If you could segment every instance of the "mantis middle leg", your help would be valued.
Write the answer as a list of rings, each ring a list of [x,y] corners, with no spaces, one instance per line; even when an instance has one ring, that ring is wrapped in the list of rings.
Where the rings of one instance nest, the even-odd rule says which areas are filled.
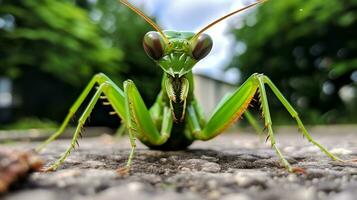
[[[260,74],[253,74],[248,80],[244,82],[242,86],[235,91],[226,101],[219,106],[204,126],[199,126],[197,114],[192,106],[188,108],[188,121],[194,137],[200,140],[208,140],[220,134],[244,113],[251,101],[257,91],[260,93],[260,99],[262,106],[263,115],[265,123],[264,124],[268,131],[268,136],[272,147],[276,152],[282,163],[290,172],[294,171],[289,162],[285,159],[277,145],[273,130],[265,87],[265,83],[269,86],[280,101],[296,121],[300,130],[302,130],[302,134],[313,144],[322,150],[327,155],[334,160],[342,160],[330,153],[330,152],[316,141],[312,139],[311,135],[309,134],[301,121],[297,113],[272,82],[267,76]]]

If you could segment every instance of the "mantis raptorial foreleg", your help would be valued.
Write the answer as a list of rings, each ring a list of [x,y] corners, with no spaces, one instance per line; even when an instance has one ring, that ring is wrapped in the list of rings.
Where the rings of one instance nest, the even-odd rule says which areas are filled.
[[[260,101],[262,105],[262,108],[265,125],[268,131],[268,139],[269,139],[273,149],[275,150],[283,165],[292,173],[293,169],[286,159],[285,159],[280,150],[276,145],[276,140],[273,132],[267,97],[265,89],[265,83],[272,89],[274,93],[289,112],[292,117],[296,119],[299,128],[309,141],[320,149],[326,154],[334,160],[341,160],[315,141],[306,130],[297,113],[270,80],[269,78],[261,74],[253,74],[247,81],[243,83],[241,87],[236,90],[231,96],[221,103],[208,121],[205,126],[200,126],[198,122],[199,117],[192,106],[188,108],[188,118],[189,126],[195,138],[201,140],[208,140],[220,134],[245,112],[252,99],[257,91],[260,93]]]
[[[75,112],[88,94],[91,88],[97,83],[101,83],[85,110],[78,121],[78,124],[70,145],[61,157],[46,170],[56,170],[61,165],[71,152],[74,149],[83,126],[93,109],[99,98],[104,94],[110,104],[118,115],[125,121],[129,134],[131,146],[131,151],[127,162],[126,169],[130,169],[131,162],[136,148],[135,139],[137,137],[143,141],[149,141],[150,143],[159,145],[165,142],[170,135],[172,124],[172,117],[169,108],[164,107],[164,118],[162,122],[162,126],[161,133],[157,130],[145,105],[133,82],[129,80],[124,82],[124,92],[111,81],[106,81],[107,77],[104,75],[100,75],[99,78],[97,76],[93,78],[86,88],[75,103],[71,110],[69,116],[73,115],[71,112]],[[50,139],[58,137],[58,131],[55,136],[51,136],[46,142],[51,141]],[[65,127],[69,123],[65,120],[62,126]]]
[[[258,134],[261,139],[262,135],[263,129],[260,125],[250,112],[249,112],[247,108],[243,114],[246,119],[248,122]],[[216,109],[213,113],[223,105],[233,94],[234,93],[227,93],[227,94],[223,96],[223,97],[220,101],[216,107]],[[204,118],[203,114],[196,113],[198,114],[198,118]],[[198,106],[200,105],[196,104],[196,111]]]

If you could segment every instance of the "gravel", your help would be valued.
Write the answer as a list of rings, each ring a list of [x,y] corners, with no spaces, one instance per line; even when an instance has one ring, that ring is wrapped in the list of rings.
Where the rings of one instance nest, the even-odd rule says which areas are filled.
[[[269,146],[257,138],[255,134],[241,133],[224,134],[208,142],[196,142],[188,150],[168,152],[149,150],[140,143],[133,162],[131,173],[126,176],[118,176],[114,170],[125,165],[130,149],[129,140],[125,137],[119,140],[106,136],[79,140],[80,146],[57,171],[48,173],[38,172],[34,173],[26,180],[19,183],[8,193],[0,198],[7,200],[23,199],[30,200],[55,200],[66,199],[71,200],[98,199],[102,200],[127,199],[193,199],[254,200],[286,199],[297,200],[324,199],[353,200],[357,195],[357,162],[351,162],[343,163],[331,160],[316,148],[310,144],[294,131],[284,129],[283,134],[279,134],[277,141],[287,159],[295,167],[304,168],[307,174],[291,174],[281,167],[275,153]],[[338,130],[326,134],[322,128],[314,132],[314,137],[328,148],[340,154],[342,158],[348,159],[357,158],[357,136],[356,127],[340,135]],[[57,140],[46,149],[41,156],[47,165],[55,161],[69,144],[70,140]],[[23,149],[35,147],[38,143],[34,142],[19,142],[7,146],[16,149]]]

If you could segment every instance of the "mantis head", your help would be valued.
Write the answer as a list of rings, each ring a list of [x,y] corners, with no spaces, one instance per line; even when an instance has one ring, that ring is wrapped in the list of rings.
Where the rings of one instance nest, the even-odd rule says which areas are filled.
[[[230,13],[214,21],[196,33],[190,32],[167,31],[163,31],[149,18],[143,13],[125,0],[121,0],[119,1],[127,6],[147,21],[156,31],[150,31],[144,36],[143,43],[144,49],[148,56],[156,62],[164,71],[166,73],[173,77],[179,78],[191,71],[195,64],[209,54],[212,48],[213,44],[212,38],[207,34],[203,33],[208,29],[223,20],[241,11],[245,10],[265,1],[259,1],[237,10]]]
[[[164,38],[158,32],[150,31],[144,36],[143,45],[144,49],[148,56],[155,60],[158,64],[165,72],[173,77],[180,77],[192,70],[193,66],[200,60],[209,54],[212,48],[213,44],[212,40],[210,36],[206,34],[201,34],[196,40],[190,40],[194,37],[194,33],[188,32],[164,31],[165,36],[168,40],[166,43]]]

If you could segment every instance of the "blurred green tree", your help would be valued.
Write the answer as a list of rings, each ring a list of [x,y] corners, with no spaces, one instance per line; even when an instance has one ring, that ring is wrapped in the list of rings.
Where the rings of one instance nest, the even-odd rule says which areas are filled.
[[[148,106],[152,104],[155,100],[156,96],[159,92],[161,88],[161,83],[162,71],[146,54],[143,49],[142,44],[143,37],[148,31],[152,31],[153,29],[146,21],[128,8],[116,0],[108,0],[106,1],[99,1],[91,6],[91,16],[94,21],[98,21],[99,25],[107,35],[107,38],[114,47],[118,47],[122,49],[124,54],[123,61],[128,67],[122,73],[123,77],[132,79],[135,83]],[[142,7],[141,10],[145,11]]]
[[[66,0],[62,1],[50,0],[27,1],[15,0],[1,0],[0,5],[0,75],[12,78],[15,84],[15,91],[18,97],[17,118],[32,116],[43,117],[60,121],[76,98],[89,80],[95,73],[102,72],[108,75],[120,86],[122,81],[126,78],[130,78],[137,82],[140,90],[149,104],[153,100],[160,86],[160,80],[161,72],[153,62],[149,60],[142,49],[142,38],[147,31],[151,30],[150,26],[143,20],[115,0],[99,1],[76,1]]]
[[[255,72],[263,73],[269,76],[296,107],[303,119],[310,123],[330,123],[357,122],[357,45],[357,1],[348,1],[332,0],[326,1],[314,0],[308,1],[296,0],[288,1],[270,1],[259,7],[256,12],[250,13],[245,19],[243,27],[234,31],[236,37],[238,41],[238,53],[229,67],[238,67],[242,73],[242,81]],[[283,107],[276,99],[272,99],[271,106],[275,113],[282,113]],[[284,119],[278,114],[277,118]]]
[[[6,25],[1,28],[0,36],[1,46],[0,53],[2,57],[0,66],[2,74],[14,78],[24,75],[25,68],[36,68],[41,71],[48,73],[59,79],[72,85],[77,85],[81,84],[92,75],[94,71],[101,71],[109,73],[117,73],[123,70],[118,65],[122,59],[123,52],[117,48],[113,48],[103,39],[101,30],[89,19],[87,11],[75,6],[67,1],[41,0],[37,1],[20,1],[6,0],[1,2],[0,14]]]

